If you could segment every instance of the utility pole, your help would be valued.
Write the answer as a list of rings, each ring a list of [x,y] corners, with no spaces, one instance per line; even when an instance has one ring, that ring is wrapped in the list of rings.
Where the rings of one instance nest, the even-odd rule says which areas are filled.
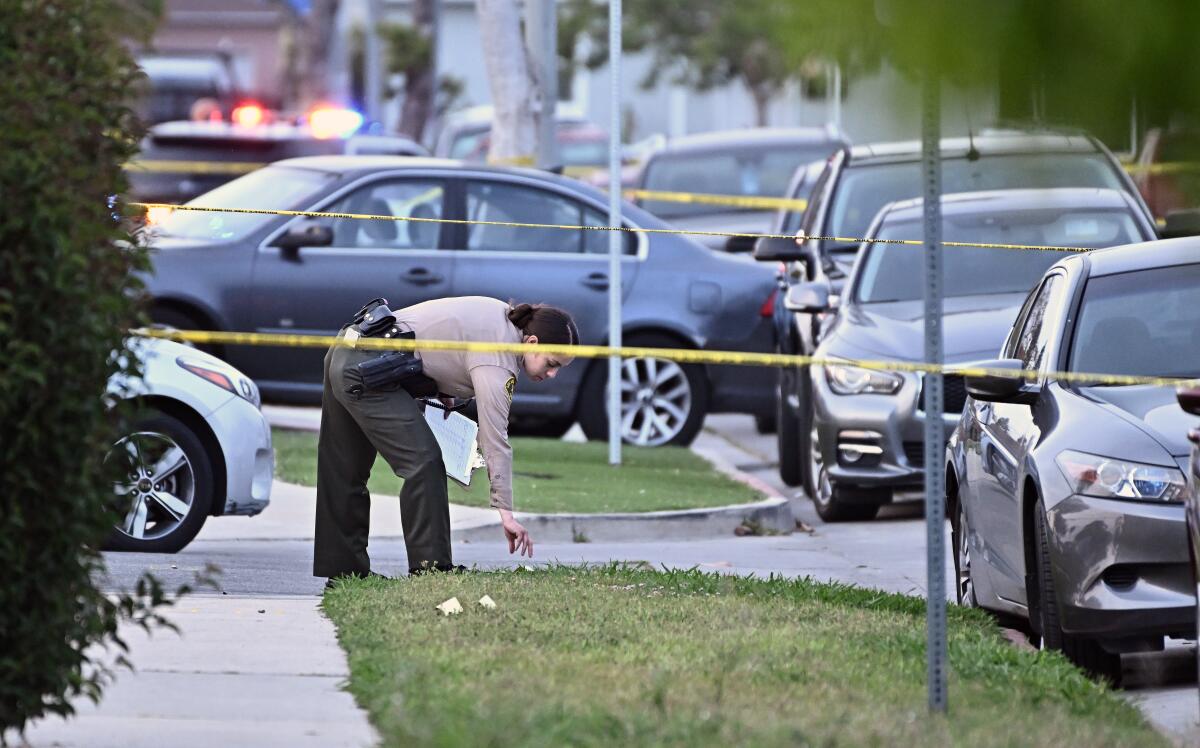
[[[609,344],[615,348],[622,347],[622,296],[621,261],[625,239],[624,233],[615,229],[622,226],[621,141],[621,111],[620,107],[622,48],[622,0],[609,0],[609,66],[611,83],[610,90],[609,181],[609,226],[614,228],[609,233]],[[614,466],[621,465],[622,430],[621,425],[621,358],[613,354],[608,361],[608,378],[607,407],[609,426],[609,463]]]
[[[526,40],[537,90],[534,100],[540,104],[535,110],[537,133],[536,166],[543,169],[557,165],[558,155],[556,136],[556,109],[558,96],[556,0],[527,0],[526,11]]]
[[[945,552],[945,481],[943,460],[945,451],[943,374],[939,371],[930,371],[924,375],[924,475],[927,534],[927,677],[929,708],[931,712],[944,713],[947,709],[947,654]],[[943,361],[943,329],[942,240],[940,137],[940,81],[935,70],[926,71],[922,89],[922,161],[924,240],[924,316],[925,362],[939,367]]]

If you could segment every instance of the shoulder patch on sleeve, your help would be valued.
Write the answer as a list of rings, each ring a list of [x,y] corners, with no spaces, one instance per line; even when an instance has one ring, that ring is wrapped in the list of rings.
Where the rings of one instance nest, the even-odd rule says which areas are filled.
[[[515,390],[516,380],[516,376],[510,376],[505,383],[504,388],[508,396],[510,404]]]

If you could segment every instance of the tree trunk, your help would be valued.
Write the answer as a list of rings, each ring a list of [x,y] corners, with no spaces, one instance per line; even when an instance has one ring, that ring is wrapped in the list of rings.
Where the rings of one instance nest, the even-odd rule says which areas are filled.
[[[300,56],[303,62],[300,66],[300,97],[302,105],[310,105],[327,97],[329,92],[329,56],[340,0],[314,0],[301,37],[302,50]]]
[[[526,49],[522,38],[519,11],[515,0],[478,0],[478,10],[484,59],[494,109],[489,158],[492,162],[531,164],[536,150],[536,123],[534,117],[534,101],[536,92]]]
[[[749,89],[752,96],[754,103],[757,127],[766,127],[769,121],[768,110],[771,98],[775,90],[773,87],[759,85]]]
[[[425,39],[430,40],[429,54],[424,65],[408,70],[405,77],[405,94],[400,117],[399,129],[402,134],[420,143],[428,122],[432,115],[436,90],[435,74],[436,66],[433,57],[436,52],[436,46],[431,42],[434,32],[434,0],[414,0],[413,9],[413,25]]]

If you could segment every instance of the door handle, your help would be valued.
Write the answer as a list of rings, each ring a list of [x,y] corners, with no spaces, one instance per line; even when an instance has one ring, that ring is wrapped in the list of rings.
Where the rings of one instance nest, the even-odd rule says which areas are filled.
[[[607,290],[609,286],[608,274],[601,272],[594,272],[587,275],[581,282],[584,285],[597,290]]]
[[[412,268],[401,276],[401,280],[417,285],[429,285],[443,281],[443,276],[437,273],[431,272],[428,268],[422,267]]]

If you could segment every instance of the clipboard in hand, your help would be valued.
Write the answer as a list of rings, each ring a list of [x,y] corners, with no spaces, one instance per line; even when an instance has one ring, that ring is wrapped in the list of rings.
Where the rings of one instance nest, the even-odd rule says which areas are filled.
[[[447,476],[464,486],[469,486],[473,471],[485,464],[477,446],[478,427],[475,422],[457,412],[450,412],[449,417],[444,416],[445,411],[439,407],[429,407],[428,402],[424,414],[427,422],[437,441],[442,454]]]

